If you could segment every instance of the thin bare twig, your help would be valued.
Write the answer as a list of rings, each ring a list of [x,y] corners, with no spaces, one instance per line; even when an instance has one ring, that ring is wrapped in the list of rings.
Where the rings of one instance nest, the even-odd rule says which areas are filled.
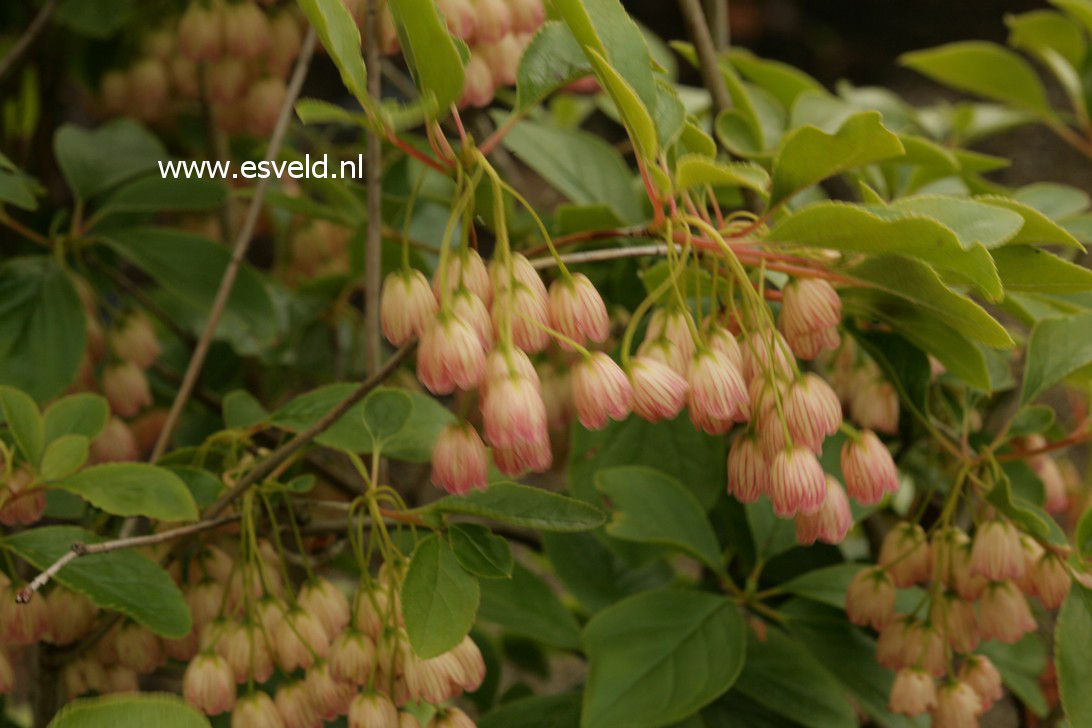
[[[699,67],[704,84],[711,94],[714,114],[731,107],[732,103],[717,58],[717,51],[700,0],[678,0],[688,33],[693,43],[699,62]]]
[[[86,555],[106,553],[117,550],[159,544],[222,526],[239,519],[239,515],[230,515],[210,520],[205,520],[186,526],[158,533],[117,539],[93,544],[73,543],[70,549],[16,594],[16,602],[23,604],[29,602],[35,592],[43,587],[62,569],[72,561]]]
[[[219,321],[229,298],[242,263],[249,248],[269,183],[269,177],[259,179],[243,224],[235,243],[230,261],[225,271],[210,311],[208,320],[191,358],[182,382],[152,453],[150,460],[154,461],[163,455],[201,372]],[[266,153],[266,160],[275,160],[278,154],[290,121],[294,103],[302,87],[316,43],[316,34],[312,27],[305,39]]]
[[[33,43],[44,28],[50,17],[58,5],[60,0],[49,0],[42,7],[15,44],[0,62],[0,78],[4,77],[9,70],[13,67]]]

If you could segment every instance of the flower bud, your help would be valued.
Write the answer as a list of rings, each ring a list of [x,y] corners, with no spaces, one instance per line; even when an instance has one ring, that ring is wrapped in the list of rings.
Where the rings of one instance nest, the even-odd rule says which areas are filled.
[[[411,713],[403,711],[398,714],[399,721],[398,728],[422,728],[420,723],[415,716]]]
[[[851,497],[863,504],[870,505],[880,502],[886,493],[895,493],[899,486],[897,469],[888,449],[873,432],[865,430],[857,440],[851,436],[846,439],[841,450],[841,466],[847,489]]]
[[[134,623],[129,623],[120,627],[116,639],[116,645],[118,661],[123,666],[128,667],[142,674],[147,674],[156,670],[165,660],[157,636],[147,628]]]
[[[472,0],[476,11],[477,21],[476,30],[474,39],[476,43],[494,43],[499,41],[510,32],[512,25],[512,19],[508,7],[503,0]]]
[[[128,71],[128,82],[130,109],[133,115],[145,122],[155,121],[161,117],[168,101],[169,81],[166,68],[162,62],[156,59],[147,58],[134,64]]]
[[[283,78],[287,76],[300,52],[302,41],[300,26],[290,11],[283,11],[278,13],[269,21],[269,34],[270,40],[266,56],[266,64],[273,75]]]
[[[1066,599],[1071,586],[1071,578],[1062,559],[1053,554],[1045,554],[1029,567],[1030,571],[1028,575],[1041,602],[1045,608],[1051,610],[1058,609]]]
[[[647,337],[638,348],[638,355],[642,358],[658,362],[666,366],[680,376],[685,378],[689,372],[690,359],[685,357],[677,345],[664,337],[654,338]]]
[[[369,592],[359,594],[355,598],[356,611],[354,625],[372,638],[378,650],[380,638],[386,629],[397,625],[388,624],[393,617],[401,625],[402,618],[398,600],[397,585],[384,584],[383,586],[373,589]],[[393,598],[396,603],[392,608],[390,603]]]
[[[255,691],[237,701],[232,713],[231,722],[231,728],[285,728],[285,724],[272,699],[265,692]]]
[[[604,428],[610,419],[621,421],[629,415],[632,395],[632,388],[623,370],[606,353],[594,352],[572,368],[572,387],[574,404],[581,424],[588,429],[595,430]]]
[[[480,340],[471,326],[462,319],[450,313],[441,312],[427,327],[421,338],[418,354],[417,368],[418,378],[433,394],[450,394],[457,388],[465,390],[473,388],[480,382],[484,373],[485,353]]]
[[[857,573],[849,584],[846,595],[846,613],[851,622],[860,626],[869,626],[878,631],[890,623],[895,614],[896,592],[894,582],[884,569],[877,567],[865,569]]]
[[[107,694],[130,693],[134,693],[139,692],[139,677],[135,670],[121,666],[113,666],[105,670],[105,687],[103,692]]]
[[[829,544],[838,544],[844,539],[853,523],[847,496],[841,484],[829,473],[826,477],[826,493],[822,504],[818,511],[808,514],[802,512],[795,515],[795,528],[797,542],[802,545],[811,545],[817,540]]]
[[[437,0],[437,8],[445,19],[450,33],[463,40],[467,40],[473,37],[475,33],[477,21],[475,10],[469,0]]]
[[[477,251],[472,249],[464,251],[452,251],[446,264],[446,275],[442,275],[439,267],[433,275],[432,289],[437,301],[442,301],[441,279],[444,279],[444,285],[449,293],[452,293],[463,285],[480,298],[487,308],[493,300],[493,285],[485,265]]]
[[[436,704],[440,704],[458,695],[461,680],[460,667],[448,652],[422,661],[414,657],[411,650],[407,649],[403,661],[405,682],[408,695],[411,701],[420,701]]]
[[[524,34],[535,33],[546,20],[546,12],[542,0],[508,0],[508,5],[511,16],[513,33]]]
[[[197,656],[189,663],[183,677],[182,686],[183,695],[187,701],[209,716],[214,716],[229,710],[235,705],[236,689],[231,669],[222,657],[214,653],[205,652]]]
[[[294,610],[285,616],[283,621],[273,636],[273,648],[279,665],[285,672],[290,672],[299,667],[310,668],[317,658],[323,659],[328,656],[330,641],[322,624],[313,614],[299,610]]]
[[[336,637],[331,646],[329,659],[331,676],[336,680],[361,686],[367,684],[370,678],[375,660],[375,646],[370,637],[359,630],[350,628]]]
[[[772,368],[775,373],[787,378],[792,376],[792,366],[790,362],[791,350],[781,334],[775,328],[755,329],[741,345],[743,364],[742,372],[744,379],[748,382]]]
[[[924,671],[919,669],[905,668],[898,671],[891,692],[889,706],[891,712],[912,717],[916,717],[936,707],[936,689],[933,677]]]
[[[708,343],[711,348],[724,354],[736,367],[742,371],[743,361],[742,351],[736,337],[728,330],[720,326],[713,326],[708,333]]]
[[[492,311],[493,322],[499,338],[503,327],[511,323],[512,339],[516,346],[530,353],[537,353],[547,348],[550,342],[549,325],[549,301],[546,295],[518,281],[514,285],[511,293],[498,298],[494,303]]]
[[[810,373],[797,381],[790,387],[785,404],[785,415],[790,434],[796,444],[805,446],[817,453],[821,453],[823,439],[837,432],[842,421],[841,405],[837,396],[827,383],[816,375]]]
[[[935,571],[934,576],[946,586],[956,591],[965,601],[976,601],[988,582],[985,578],[972,572],[971,563],[971,544],[968,535],[957,528],[949,528],[937,532],[934,536],[931,546]]]
[[[246,128],[252,135],[260,137],[269,135],[273,132],[285,100],[287,92],[284,81],[276,77],[267,77],[253,83],[245,99],[245,117]]]
[[[223,39],[221,22],[215,9],[208,9],[198,0],[192,0],[180,20],[178,28],[178,45],[180,53],[193,62],[214,61],[218,59],[222,52]]]
[[[482,410],[485,437],[495,448],[513,448],[523,444],[548,441],[545,406],[537,386],[527,378],[510,376],[491,385],[489,394],[484,403]]]
[[[270,44],[270,32],[269,23],[264,13],[250,0],[245,0],[225,7],[222,13],[222,30],[225,50],[234,57],[244,60],[256,58],[265,54]]]
[[[128,426],[119,417],[112,417],[107,423],[102,432],[91,444],[89,452],[89,463],[93,464],[113,462],[139,461],[140,453],[134,435]]]
[[[956,593],[938,593],[930,606],[930,622],[949,646],[959,653],[969,653],[978,647],[979,637],[975,610],[973,604],[960,598]]]
[[[56,645],[68,645],[80,638],[90,630],[99,611],[86,596],[57,585],[46,598],[48,633],[46,639]]]
[[[987,586],[979,601],[979,624],[981,639],[986,640],[996,640],[1012,644],[1017,642],[1027,633],[1035,630],[1036,624],[1026,599],[1012,581],[994,581]]]
[[[380,306],[380,317],[383,334],[392,345],[401,346],[414,335],[421,335],[438,309],[436,298],[431,291],[427,280],[421,272],[416,270],[402,270],[388,274],[383,285]]]
[[[321,720],[328,722],[335,720],[338,716],[347,714],[355,693],[355,686],[347,683],[342,683],[332,679],[328,662],[322,662],[309,669],[304,680],[304,685]]]
[[[932,569],[932,561],[929,546],[924,532],[920,525],[904,522],[891,529],[885,537],[881,549],[878,563],[886,567],[896,586],[903,588],[929,580]]]
[[[508,447],[498,446],[493,449],[493,456],[494,462],[500,472],[508,476],[517,477],[529,471],[534,472],[545,472],[551,467],[553,454],[548,439],[544,438]]]
[[[938,692],[937,705],[933,715],[933,728],[972,728],[977,725],[977,718],[984,710],[977,692],[966,682],[956,680],[941,686]]]
[[[503,86],[514,85],[516,81],[517,71],[523,51],[523,47],[517,37],[512,35],[506,35],[496,42],[476,45],[474,50],[475,54],[481,56],[488,65],[495,86]]]
[[[142,369],[148,369],[162,353],[154,330],[148,318],[140,311],[127,317],[121,325],[114,329],[111,333],[110,341],[115,353],[122,359],[130,362]]]
[[[696,346],[690,328],[688,314],[678,306],[665,309],[656,309],[649,321],[645,339],[665,338],[677,348],[680,357],[685,358],[686,364],[680,374],[686,374],[688,370],[696,351]]]
[[[127,74],[117,70],[112,70],[105,73],[100,82],[100,100],[103,112],[111,116],[123,114],[128,105],[129,93],[129,83]]]
[[[456,707],[452,706],[439,710],[428,724],[429,728],[475,728],[475,723],[463,711]]]
[[[980,527],[975,537],[971,555],[973,572],[992,581],[1009,579],[1016,580],[1023,578],[1025,571],[1025,561],[1019,533],[1011,523],[997,518]]]
[[[348,624],[350,620],[350,605],[344,593],[328,580],[323,578],[316,578],[302,586],[298,595],[298,604],[305,611],[315,616],[325,629],[330,640],[337,636]]]
[[[349,712],[349,728],[399,728],[399,718],[397,709],[391,701],[384,695],[377,693],[359,693],[352,701]]]
[[[774,457],[770,467],[770,495],[775,514],[783,518],[791,517],[800,513],[809,514],[814,513],[821,508],[827,492],[826,478],[821,466],[813,453],[805,448],[796,447],[783,450]]]
[[[152,398],[147,378],[142,370],[131,362],[124,362],[105,369],[102,379],[103,393],[108,401],[112,412],[120,417],[132,417],[142,409],[152,404]]]
[[[794,355],[803,360],[812,360],[817,358],[825,351],[836,350],[842,341],[837,329],[832,327],[808,332],[785,333],[784,336]]]
[[[211,101],[216,104],[223,105],[230,105],[244,98],[246,94],[250,74],[244,61],[233,57],[225,57],[209,66],[207,76],[208,95]]]
[[[171,84],[175,94],[188,99],[197,99],[200,95],[200,87],[197,66],[194,62],[183,56],[176,56],[166,61]]]
[[[767,464],[753,433],[745,433],[736,438],[731,447],[727,459],[727,480],[728,492],[743,503],[752,503],[757,501],[761,495],[768,494],[770,490],[770,478]]]
[[[477,432],[471,424],[463,422],[449,424],[439,434],[433,448],[431,478],[434,484],[449,493],[463,495],[474,489],[483,490],[487,489],[488,465],[488,456],[485,446]]]
[[[872,380],[854,392],[850,404],[850,413],[853,420],[864,429],[872,429],[886,434],[895,435],[898,431],[899,407],[897,394],[890,383],[882,380]]]
[[[1057,461],[1045,454],[1028,458],[1027,463],[1039,477],[1044,487],[1045,501],[1044,508],[1050,513],[1064,513],[1070,504],[1065,480]],[[1047,443],[1040,435],[1038,447],[1043,447]]]
[[[464,691],[471,692],[477,691],[483,682],[486,674],[486,669],[481,651],[472,638],[468,635],[448,653],[458,665],[462,679],[461,686]]]
[[[14,690],[15,682],[14,668],[6,651],[0,648],[0,695],[10,694]]]
[[[323,724],[304,680],[286,681],[280,683],[277,688],[274,699],[275,706],[284,723],[284,728],[314,728]]]
[[[29,525],[37,522],[44,513],[46,505],[45,492],[41,484],[34,482],[34,477],[26,467],[18,467],[12,474],[6,484],[0,484],[0,500],[3,504],[0,508],[0,523],[8,526]]]
[[[165,425],[169,412],[164,408],[156,408],[145,412],[131,422],[130,429],[139,453],[150,453],[154,447]]]
[[[634,413],[651,423],[666,419],[672,419],[677,416],[685,404],[689,387],[686,379],[661,362],[645,356],[639,356],[631,361],[628,374],[632,392],[632,405]]]
[[[492,383],[504,381],[510,377],[520,377],[530,380],[537,388],[541,384],[538,370],[524,351],[516,347],[508,347],[500,346],[490,352],[486,359],[485,372],[479,388],[480,397],[483,401],[488,397]]]
[[[478,336],[483,349],[487,351],[492,348],[494,342],[493,331],[493,325],[490,314],[479,297],[470,291],[465,286],[454,293],[451,303],[451,309],[454,314],[468,323]]]
[[[549,290],[549,304],[551,325],[560,332],[580,344],[588,340],[598,343],[605,341],[610,332],[610,323],[605,304],[592,282],[583,273],[577,273],[568,278],[559,278],[552,283]],[[562,339],[559,343],[562,349],[571,350],[571,346]]]
[[[959,679],[965,683],[971,686],[980,699],[983,712],[987,710],[1003,696],[1002,679],[999,672],[990,659],[983,655],[967,655],[959,672]]]
[[[40,593],[34,592],[26,603],[17,603],[10,587],[5,586],[0,592],[0,637],[4,638],[0,644],[10,643],[28,645],[36,643],[49,633],[48,609],[45,600]]]
[[[739,371],[723,353],[709,348],[696,354],[691,363],[688,376],[690,388],[688,398],[690,417],[695,426],[710,434],[722,434],[732,427],[733,418],[747,397],[746,388]]]
[[[198,654],[200,645],[199,631],[195,629],[191,629],[187,634],[179,638],[166,638],[162,639],[163,651],[167,658],[183,662],[188,662]]]

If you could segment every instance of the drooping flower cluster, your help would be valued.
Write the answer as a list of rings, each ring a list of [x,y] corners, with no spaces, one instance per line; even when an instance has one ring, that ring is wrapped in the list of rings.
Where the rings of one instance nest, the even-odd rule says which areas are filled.
[[[986,711],[1003,694],[999,674],[988,658],[974,653],[980,642],[994,640],[1013,644],[1037,627],[1027,599],[1035,595],[1046,609],[1058,609],[1068,593],[1072,580],[1063,558],[1017,530],[1012,523],[1000,516],[979,525],[973,539],[956,527],[938,529],[930,539],[918,524],[904,523],[891,530],[884,541],[877,566],[859,571],[847,589],[846,611],[852,622],[878,631],[877,660],[897,673],[890,699],[890,710],[910,716],[931,712],[938,728],[977,725],[977,716]],[[897,589],[928,584],[927,599],[920,604],[924,614],[899,614],[896,609]],[[958,670],[952,670],[953,655],[959,658]]]
[[[351,599],[338,586],[320,577],[309,579],[295,592],[281,580],[274,550],[262,541],[259,560],[239,570],[221,549],[207,548],[182,578],[194,621],[193,631],[182,639],[146,645],[147,651],[189,661],[183,679],[184,698],[210,716],[231,711],[233,726],[310,728],[346,715],[352,728],[403,728],[420,725],[413,715],[399,709],[410,702],[443,705],[465,692],[478,689],[486,672],[480,651],[469,636],[448,652],[423,660],[416,656],[403,626],[399,593],[401,579],[385,566],[374,581],[360,587]],[[430,726],[473,724],[457,707],[440,707]],[[249,690],[239,697],[237,685],[266,684],[278,673],[275,691]]]
[[[299,52],[304,30],[302,16],[290,9],[264,10],[251,0],[232,2],[194,0],[179,17],[143,35],[138,53],[127,68],[108,71],[100,81],[100,104],[105,115],[129,115],[149,123],[167,122],[185,105],[203,97],[211,104],[215,123],[226,133],[270,134],[285,98],[285,81]]]

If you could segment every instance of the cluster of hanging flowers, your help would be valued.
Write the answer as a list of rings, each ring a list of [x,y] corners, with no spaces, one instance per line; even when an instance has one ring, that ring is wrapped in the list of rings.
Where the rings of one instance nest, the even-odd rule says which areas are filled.
[[[936,530],[930,539],[918,524],[904,523],[891,530],[883,542],[878,565],[858,572],[847,591],[846,610],[852,622],[878,631],[877,660],[897,673],[890,697],[890,710],[910,716],[932,713],[937,728],[977,725],[977,718],[1002,696],[1001,677],[989,658],[974,652],[981,642],[993,640],[1012,644],[1037,627],[1028,599],[1036,596],[1045,609],[1056,610],[1066,598],[1073,578],[1063,556],[1023,534],[1001,515],[981,523],[972,539],[964,530],[951,526]],[[896,608],[897,589],[926,586],[927,594],[914,614],[900,614]]]

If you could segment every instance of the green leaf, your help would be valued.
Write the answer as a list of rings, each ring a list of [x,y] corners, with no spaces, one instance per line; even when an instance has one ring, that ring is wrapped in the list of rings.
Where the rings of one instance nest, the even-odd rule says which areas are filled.
[[[811,126],[797,128],[783,138],[774,161],[770,205],[774,206],[803,190],[829,177],[852,168],[904,154],[904,149],[898,137],[883,126],[879,112],[861,112],[849,117],[835,134],[831,135]]]
[[[742,617],[735,603],[724,597],[692,590],[665,589],[645,592],[626,599],[599,612],[584,628],[583,641],[589,662],[582,720],[582,728],[648,727],[661,726],[687,717],[727,690],[739,676],[743,663],[746,636]]]
[[[1014,493],[1013,483],[1007,476],[996,482],[985,498],[999,510],[1038,539],[1062,546],[1068,546],[1067,538],[1054,519],[1039,506]]]
[[[994,640],[981,643],[977,651],[987,656],[1000,672],[1004,683],[1031,711],[1041,718],[1049,714],[1049,707],[1039,682],[1047,663],[1046,646],[1038,633],[1033,632],[1028,634],[1015,644],[1007,644]]]
[[[597,488],[606,495],[612,507],[612,520],[605,528],[610,535],[625,540],[669,546],[683,551],[704,563],[715,572],[724,573],[724,566],[716,536],[702,506],[693,494],[675,479],[649,467],[637,466],[619,466],[599,470],[595,477]]]
[[[478,524],[454,524],[448,529],[451,546],[457,560],[465,570],[477,576],[490,579],[511,577],[514,563],[512,552],[506,540],[492,533],[490,529]]]
[[[1083,250],[1082,244],[1066,229],[1052,220],[1042,212],[1032,206],[1010,198],[991,195],[984,195],[973,198],[979,202],[1005,208],[1017,213],[1024,219],[1024,225],[1017,234],[1008,241],[1009,245],[1018,243],[1062,245]]]
[[[767,240],[820,247],[848,252],[863,252],[877,255],[896,254],[919,259],[941,270],[956,273],[972,281],[988,295],[999,297],[1003,292],[1000,281],[988,252],[980,245],[965,246],[956,233],[937,220],[915,214],[894,212],[889,208],[863,207],[842,202],[819,202],[804,207],[781,219],[767,234]]]
[[[726,471],[724,465],[727,456],[725,438],[710,436],[696,430],[684,413],[674,420],[651,423],[637,417],[631,417],[621,422],[612,422],[602,430],[590,431],[578,426],[573,427],[569,452],[569,487],[574,496],[588,502],[598,502],[599,498],[595,487],[594,476],[600,469],[621,465],[647,465],[675,478],[692,492],[706,510],[726,491]]]
[[[1006,290],[1056,293],[1075,293],[1092,290],[1092,270],[1071,263],[1045,250],[1027,245],[1010,245],[991,252]]]
[[[1086,559],[1092,558],[1092,507],[1088,507],[1080,519],[1075,534],[1076,547],[1081,556]]]
[[[1092,691],[1087,690],[1092,678],[1092,669],[1087,656],[1092,653],[1092,592],[1075,582],[1070,593],[1060,612],[1055,630],[1055,664],[1057,669],[1060,698],[1066,716],[1073,727],[1092,725]]]
[[[777,628],[770,628],[764,641],[758,639],[753,632],[748,632],[745,664],[734,689],[772,710],[807,728],[852,728],[858,725],[852,708],[842,694],[840,687],[829,672],[798,642]]]
[[[296,102],[294,109],[301,122],[306,125],[319,124],[338,124],[355,127],[372,128],[377,125],[366,115],[358,112],[354,112],[330,102],[318,99],[308,98],[302,98]]]
[[[786,110],[791,109],[799,96],[806,92],[827,93],[822,85],[806,73],[788,64],[772,60],[760,58],[745,49],[733,48],[728,52],[728,59],[738,72],[753,83],[767,91],[781,103]]]
[[[558,21],[547,21],[535,35],[521,56],[517,76],[517,98],[515,110],[524,110],[536,104],[555,90],[579,78],[592,73],[592,68],[579,43],[565,24]]]
[[[388,6],[396,24],[402,52],[422,94],[426,100],[430,118],[446,116],[451,105],[461,98],[465,76],[463,61],[444,20],[440,17],[435,0],[389,0]]]
[[[63,125],[54,136],[54,152],[61,170],[77,198],[85,201],[122,183],[137,176],[157,169],[157,163],[168,158],[167,152],[159,140],[144,127],[130,120],[124,119],[109,122],[91,131],[69,124]]]
[[[1014,346],[1014,342],[1006,329],[977,304],[946,286],[929,266],[909,259],[884,256],[872,258],[850,269],[851,275],[869,282],[880,289],[904,300],[922,312],[926,312],[969,337],[995,348],[1010,348]]]
[[[597,532],[576,533],[542,533],[542,539],[546,554],[557,576],[588,613],[592,614],[622,598],[643,590],[663,586],[675,576],[674,571],[659,560],[638,568],[631,567],[625,560],[606,546]]]
[[[179,231],[150,227],[109,233],[106,239],[109,245],[125,258],[148,273],[174,298],[203,319],[208,313],[230,259],[230,251],[225,247],[203,237]],[[245,262],[240,268],[217,328],[217,337],[229,339],[241,353],[257,353],[270,344],[278,333],[278,319],[271,296],[262,275]]]
[[[436,400],[423,393],[399,390],[412,401],[411,415],[402,431],[383,444],[383,454],[387,457],[414,462],[429,462],[432,446],[440,431],[455,419],[453,415]],[[350,383],[340,383],[318,388],[296,398],[272,414],[271,424],[293,432],[306,430],[356,390],[358,385]],[[358,403],[315,439],[317,443],[329,447],[359,453],[370,453],[373,449],[373,438],[362,425],[364,414],[364,403]],[[377,388],[374,392],[391,391],[386,388]]]
[[[1026,362],[1023,385],[1022,403],[1030,402],[1050,387],[1092,363],[1092,312],[1060,318],[1050,318],[1039,321],[1032,329],[1027,345]]]
[[[994,248],[1013,239],[1023,226],[1024,218],[1019,214],[1010,210],[969,200],[938,195],[921,195],[901,198],[890,204],[890,211],[906,212],[936,219],[956,233],[963,247],[967,249],[977,244],[989,248]]]
[[[382,388],[371,391],[363,401],[363,422],[374,440],[381,444],[396,437],[404,430],[412,415],[413,401],[405,391],[392,388]]]
[[[606,203],[623,222],[629,223],[639,221],[643,215],[632,186],[633,175],[618,152],[596,135],[577,129],[561,129],[531,121],[522,121],[514,127],[504,140],[505,147],[533,169],[562,194],[574,203],[586,205]]]
[[[931,381],[931,369],[927,356],[903,337],[893,333],[880,331],[860,331],[855,328],[849,328],[852,334],[885,372],[888,378],[898,391],[901,401],[909,404],[922,414],[927,412],[927,404],[928,391]]]
[[[598,527],[606,521],[606,516],[601,510],[582,501],[538,488],[511,482],[495,482],[486,491],[474,491],[463,496],[447,496],[430,504],[418,512],[425,513],[455,513],[475,516],[523,527],[552,531],[583,531]]]
[[[50,482],[65,478],[76,472],[87,460],[90,442],[85,435],[63,435],[51,441],[45,450],[39,470],[39,475],[44,482]]]
[[[0,270],[0,383],[19,388],[40,402],[48,401],[61,394],[71,383],[78,371],[86,346],[86,315],[78,294],[67,273],[51,256],[12,258]]]
[[[768,173],[759,165],[746,162],[722,162],[697,154],[687,154],[676,161],[676,186],[680,191],[706,185],[721,186],[745,187],[764,195],[768,194],[770,179]]]
[[[1076,215],[1086,210],[1092,203],[1089,194],[1082,189],[1068,185],[1048,182],[1039,182],[1024,186],[1013,193],[1014,199],[1039,211],[1052,220],[1059,220]]]
[[[97,39],[105,39],[117,33],[132,20],[137,0],[62,0],[55,10],[54,19],[77,34]]]
[[[1030,404],[1020,408],[1011,420],[1008,430],[1008,437],[1020,437],[1043,432],[1055,423],[1055,412],[1050,406]]]
[[[567,650],[576,650],[580,644],[579,627],[575,619],[545,582],[522,565],[515,563],[510,579],[491,579],[481,582],[482,600],[479,616],[479,620],[495,624],[512,633]]]
[[[54,575],[55,581],[86,596],[101,608],[116,610],[168,638],[178,638],[187,635],[192,627],[189,610],[181,593],[165,570],[146,556],[135,550],[124,549],[101,554],[86,555],[72,561]],[[28,530],[3,538],[2,543],[37,569],[44,570],[69,551],[73,543],[94,544],[106,539],[74,526],[50,526]]]
[[[779,590],[840,609],[844,609],[847,589],[854,576],[863,569],[865,565],[854,563],[843,563],[807,572],[779,585]]]
[[[9,386],[0,386],[0,412],[20,451],[31,465],[38,465],[45,443],[43,418],[34,400],[24,392]]]
[[[969,41],[948,44],[931,49],[912,52],[900,56],[901,63],[941,83],[969,93],[1031,111],[1042,117],[1049,117],[1053,115],[1040,80],[1029,64],[1016,54],[994,43],[979,41]]]
[[[406,629],[415,654],[422,659],[434,657],[455,647],[469,632],[478,609],[480,594],[478,580],[462,568],[448,544],[432,533],[417,543],[401,589],[402,606]]]
[[[119,213],[204,210],[217,209],[226,202],[227,192],[224,183],[217,180],[193,178],[176,178],[151,175],[134,180],[120,187],[104,201],[96,215],[102,217]]]
[[[359,30],[346,5],[340,0],[299,0],[300,7],[314,28],[322,44],[337,67],[345,86],[365,109],[374,109],[374,104],[367,90],[367,72],[361,51],[361,40]]]
[[[264,422],[270,418],[270,414],[258,400],[249,392],[245,390],[235,390],[228,393],[223,399],[222,408],[225,425],[229,428],[249,428]]]
[[[146,728],[151,725],[160,728],[209,728],[210,724],[206,717],[179,697],[166,693],[140,693],[111,695],[79,699],[64,706],[50,723],[48,728]]]
[[[47,443],[65,434],[80,434],[92,441],[101,433],[109,418],[109,406],[105,398],[100,395],[89,393],[79,393],[60,398],[47,407],[44,413],[44,421],[45,439]]]
[[[1073,69],[1079,68],[1083,61],[1087,46],[1082,29],[1077,24],[1059,13],[1045,10],[1039,10],[1015,15],[1006,15],[1005,21],[1010,30],[1008,44],[1013,47],[1041,57],[1047,52],[1053,52],[1064,58]]]
[[[476,724],[478,728],[570,728],[579,724],[581,708],[581,693],[569,692],[552,695],[538,695],[507,702],[481,717]]]
[[[33,179],[18,170],[11,170],[0,167],[0,203],[11,204],[22,209],[30,211],[37,209],[36,190],[36,184]]]
[[[1051,4],[1062,9],[1073,18],[1085,26],[1088,31],[1092,34],[1092,2],[1089,0],[1050,0]]]
[[[605,58],[593,49],[586,49],[597,76],[614,102],[619,112],[636,150],[648,162],[653,162],[659,150],[659,140],[655,124],[651,114],[633,88],[610,64]]]
[[[206,470],[196,467],[177,465],[170,465],[164,467],[178,477],[185,485],[191,494],[198,509],[202,510],[213,504],[225,490],[225,485],[217,476]]]
[[[52,484],[56,487],[78,495],[97,507],[111,514],[123,516],[144,516],[163,521],[189,521],[198,519],[198,511],[192,495],[178,476],[164,468],[142,463],[110,463],[90,467],[68,478]]]

